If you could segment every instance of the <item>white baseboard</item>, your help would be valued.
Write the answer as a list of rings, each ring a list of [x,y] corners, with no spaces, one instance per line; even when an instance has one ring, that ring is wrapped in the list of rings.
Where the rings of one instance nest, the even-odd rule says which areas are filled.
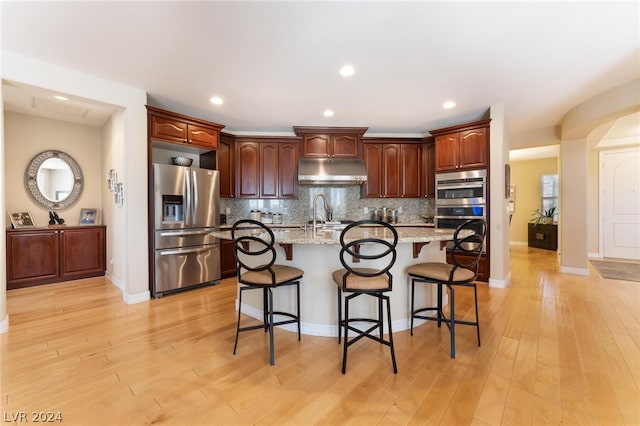
[[[123,293],[124,293],[125,286],[123,282],[118,279],[111,273],[107,271],[105,275],[111,282],[114,285]]]
[[[498,288],[507,288],[510,283],[511,279],[511,272],[509,271],[507,275],[503,280],[499,280],[491,278],[489,278],[489,287]]]
[[[576,275],[588,276],[589,275],[589,271],[588,269],[568,267],[564,266],[561,266],[560,270],[562,274],[563,273],[571,274]]]
[[[150,291],[146,291],[137,294],[133,294],[131,295],[127,294],[123,295],[123,299],[126,304],[133,304],[145,302],[149,301],[151,297],[150,296]]]
[[[121,281],[116,278],[110,273],[107,272],[105,275],[111,282],[114,285],[120,290],[123,296],[123,299],[126,304],[133,304],[145,302],[150,300],[150,291],[147,291],[132,295],[126,294],[125,289],[125,284]]]
[[[588,258],[599,259],[603,259],[603,255],[601,253],[597,252],[590,252],[587,254]]]
[[[6,333],[8,331],[9,327],[9,318],[8,313],[0,323],[0,334]]]
[[[528,242],[526,241],[510,241],[510,245],[519,246],[527,246],[528,244]]]

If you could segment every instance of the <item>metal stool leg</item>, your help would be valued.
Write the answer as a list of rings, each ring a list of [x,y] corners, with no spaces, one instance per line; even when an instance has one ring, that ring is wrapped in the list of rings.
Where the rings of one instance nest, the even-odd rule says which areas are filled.
[[[455,359],[455,300],[454,291],[453,287],[449,285],[448,288],[449,288],[450,302],[449,301],[450,309],[450,355],[452,359]]]
[[[381,296],[386,299],[387,305],[388,332],[389,336],[389,342],[392,360],[394,374],[397,374],[397,366],[396,362],[394,346],[392,332],[392,323],[391,319],[390,300],[389,296]]]

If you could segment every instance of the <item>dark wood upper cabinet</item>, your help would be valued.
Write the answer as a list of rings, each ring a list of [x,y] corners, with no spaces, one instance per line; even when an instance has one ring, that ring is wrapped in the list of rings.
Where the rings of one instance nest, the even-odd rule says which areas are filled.
[[[259,188],[260,183],[259,174],[259,155],[260,153],[258,144],[254,142],[240,141],[236,140],[236,193],[237,197],[250,198],[258,198],[260,193]]]
[[[236,196],[243,198],[297,198],[297,165],[299,154],[299,138],[273,137],[256,137],[250,138],[236,137]]]
[[[363,146],[363,159],[365,163],[367,172],[367,181],[363,186],[363,190],[365,198],[377,198],[382,196],[383,192],[382,165],[383,164],[382,153],[383,143],[365,143]]]
[[[294,130],[297,136],[301,137],[303,147],[302,156],[308,158],[358,158],[360,154],[358,149],[361,138],[368,128],[326,127],[317,127],[293,126]]]
[[[421,162],[422,144],[400,144],[400,198],[414,198],[421,197]]]
[[[435,198],[435,142],[432,138],[428,138],[422,146],[421,189],[421,196],[425,198]]]
[[[367,182],[363,187],[363,193],[366,198],[415,198],[422,197],[422,139],[416,138],[363,138],[363,158],[367,171]]]
[[[277,198],[279,193],[279,160],[278,156],[279,152],[277,143],[269,142],[259,144],[260,150],[260,176],[261,180],[260,189],[260,197],[265,198]]]
[[[459,170],[485,168],[488,167],[489,133],[489,126],[490,120],[483,120],[475,122],[431,131],[430,132],[435,138],[435,171],[440,172],[455,171]]]
[[[12,229],[6,231],[7,251],[6,255],[7,275],[7,288],[12,289],[96,276],[104,275],[106,267],[106,231],[104,226],[66,226],[57,228]]]
[[[198,148],[213,150],[217,149],[219,140],[220,130],[225,126],[219,124],[204,120],[179,114],[153,107],[147,105],[148,121],[148,133],[150,139],[172,143],[192,146]]]
[[[235,136],[224,133],[221,133],[217,153],[217,170],[219,171],[220,197],[223,198],[235,198],[235,165],[234,160]]]
[[[279,144],[279,165],[278,169],[279,173],[279,198],[297,198],[298,178],[298,170],[297,166],[299,157],[299,142],[291,142],[289,143],[283,143]]]

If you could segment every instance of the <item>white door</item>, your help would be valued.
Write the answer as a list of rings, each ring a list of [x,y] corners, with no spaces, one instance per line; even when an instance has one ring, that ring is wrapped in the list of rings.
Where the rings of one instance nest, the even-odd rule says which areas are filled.
[[[603,234],[603,252],[604,257],[640,260],[640,148],[630,150],[618,150],[609,152],[601,151],[601,203]]]

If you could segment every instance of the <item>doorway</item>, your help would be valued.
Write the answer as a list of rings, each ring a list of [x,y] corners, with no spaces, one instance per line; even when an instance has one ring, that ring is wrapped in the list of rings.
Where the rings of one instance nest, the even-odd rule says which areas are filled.
[[[631,148],[611,151],[600,151],[600,158],[601,173],[599,182],[601,198],[600,197],[601,236],[600,240],[602,245],[601,251],[605,258],[614,258],[640,260],[640,148]]]

